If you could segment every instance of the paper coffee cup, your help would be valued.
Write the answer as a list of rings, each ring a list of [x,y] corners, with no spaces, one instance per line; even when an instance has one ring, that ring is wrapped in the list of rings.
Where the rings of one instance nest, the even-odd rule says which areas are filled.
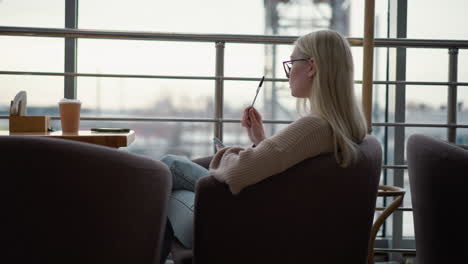
[[[76,99],[67,99],[65,98],[59,101],[59,107],[62,130],[62,131],[68,133],[77,133],[79,129],[80,115],[81,105],[81,101]]]

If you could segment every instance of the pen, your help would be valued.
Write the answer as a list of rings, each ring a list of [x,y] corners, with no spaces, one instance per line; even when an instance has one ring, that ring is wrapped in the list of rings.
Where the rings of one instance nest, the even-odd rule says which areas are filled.
[[[263,76],[256,91],[256,94],[251,105],[252,108],[256,100],[258,94],[263,83],[265,76]]]

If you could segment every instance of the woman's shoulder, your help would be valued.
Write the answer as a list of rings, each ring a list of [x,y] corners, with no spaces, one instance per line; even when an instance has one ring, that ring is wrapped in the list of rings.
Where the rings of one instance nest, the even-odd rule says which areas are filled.
[[[270,137],[269,140],[274,146],[280,150],[287,150],[292,147],[297,148],[298,145],[309,150],[311,145],[329,146],[333,140],[333,135],[331,127],[325,119],[312,115],[307,115],[296,120],[274,136]],[[317,147],[313,148],[317,150]]]
[[[310,135],[319,133],[320,134],[331,134],[331,128],[328,122],[324,119],[314,115],[306,115],[308,116],[303,116],[291,123],[286,127],[277,133],[274,137],[279,137],[296,138],[296,140],[300,138],[308,137]]]
[[[329,122],[324,119],[316,115],[308,114],[310,115],[303,116],[298,119],[292,123],[291,122],[291,127],[302,127],[319,128],[323,127],[324,128],[329,128]]]

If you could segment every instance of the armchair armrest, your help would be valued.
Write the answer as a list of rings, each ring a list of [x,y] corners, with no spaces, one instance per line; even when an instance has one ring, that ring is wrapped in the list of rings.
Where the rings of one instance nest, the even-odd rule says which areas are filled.
[[[468,150],[468,145],[459,144],[455,145],[457,146],[464,149],[464,150]]]

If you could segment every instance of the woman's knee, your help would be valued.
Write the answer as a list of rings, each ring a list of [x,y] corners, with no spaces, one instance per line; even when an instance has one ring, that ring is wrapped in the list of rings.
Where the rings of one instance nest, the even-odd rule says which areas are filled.
[[[209,171],[208,170],[193,162],[186,157],[182,156],[173,155],[168,155],[162,156],[161,161],[166,164],[169,168],[173,177],[173,190],[184,189],[190,191],[194,191],[195,185],[199,178],[209,175]]]
[[[175,162],[181,160],[188,160],[188,159],[182,156],[179,156],[171,154],[166,154],[160,158],[160,162],[161,161],[167,165],[169,168]]]

